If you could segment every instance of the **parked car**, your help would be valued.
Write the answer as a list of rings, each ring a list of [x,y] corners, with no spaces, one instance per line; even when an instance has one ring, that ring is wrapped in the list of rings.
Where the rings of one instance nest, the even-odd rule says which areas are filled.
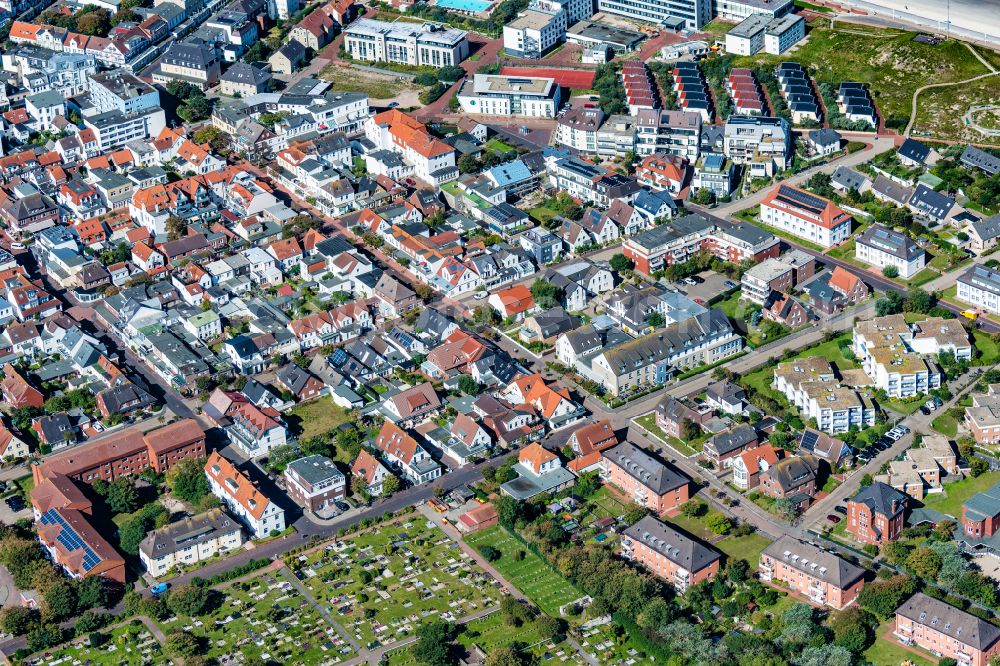
[[[841,518],[838,516],[832,514],[828,514],[826,518],[830,523],[836,524],[840,522]]]
[[[870,456],[866,453],[862,453],[857,456],[857,460],[861,462],[862,463],[866,463],[870,462]]]
[[[692,277],[687,277],[682,280],[684,284],[691,286],[697,285],[699,283]]]
[[[944,404],[942,399],[938,397],[931,398],[937,407],[941,407]]]
[[[482,300],[487,298],[489,293],[485,292],[476,292],[473,297],[476,300]]]
[[[907,435],[910,431],[910,430],[907,426],[903,425],[897,425],[895,429],[899,431],[903,435]]]
[[[845,515],[847,514],[847,510],[845,506],[841,505],[834,507],[834,511],[841,514]]]
[[[920,407],[920,412],[924,415],[928,415],[932,412],[931,411],[926,405]]]

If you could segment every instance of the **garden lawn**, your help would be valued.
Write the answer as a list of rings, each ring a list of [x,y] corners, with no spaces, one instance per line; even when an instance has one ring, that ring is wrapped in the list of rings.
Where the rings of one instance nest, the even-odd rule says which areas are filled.
[[[681,514],[663,516],[663,520],[700,539],[706,541],[710,541],[719,537],[718,535],[709,530],[705,521],[708,515],[718,512],[709,511],[705,516],[697,517],[687,517]]]
[[[962,504],[972,496],[990,488],[1000,480],[1000,472],[989,472],[976,477],[968,477],[962,480],[949,483],[944,486],[945,492],[927,495],[924,500],[925,506],[957,518],[961,518]]]
[[[759,534],[755,533],[742,537],[730,536],[713,544],[713,547],[723,552],[730,561],[747,560],[753,570],[757,568],[762,550],[772,543],[769,539]]]
[[[92,666],[141,666],[152,663],[170,663],[169,659],[161,654],[161,646],[145,626],[138,620],[110,630],[100,631],[109,639],[102,645],[95,648],[90,647],[88,636],[83,636],[61,646],[44,651],[37,661],[29,658],[24,660],[22,664],[51,664],[59,662],[65,664],[88,664]]]
[[[326,395],[314,400],[298,404],[285,414],[285,420],[290,430],[302,440],[318,435],[328,434],[342,424],[352,420],[348,412],[336,404]]]
[[[981,355],[973,361],[978,365],[991,365],[1000,360],[1000,347],[997,342],[992,336],[976,328],[973,334],[975,347]]]
[[[931,426],[937,432],[950,438],[955,438],[957,435],[958,423],[955,417],[946,411],[932,421]]]
[[[905,401],[894,398],[890,398],[882,403],[883,407],[887,408],[899,413],[909,416],[918,411],[925,401],[917,399],[915,400]]]
[[[697,449],[689,445],[674,437],[667,435],[656,423],[655,414],[651,413],[634,419],[635,422],[665,444],[673,448],[686,458],[697,454],[701,447]]]
[[[747,301],[740,303],[741,290],[736,290],[724,299],[718,302],[713,304],[713,306],[722,310],[730,319],[737,320],[742,320],[744,315],[748,313],[752,308]]]
[[[33,474],[29,474],[18,478],[14,481],[20,489],[25,499],[27,500],[31,491],[35,485]]]
[[[499,583],[485,571],[439,528],[417,513],[378,528],[375,532],[345,540],[310,554],[301,569],[303,584],[317,602],[331,609],[331,614],[361,645],[386,644],[411,637],[420,625],[438,619],[449,622],[492,608],[500,599]]]
[[[354,650],[319,613],[314,605],[297,591],[281,572],[268,572],[246,581],[224,587],[221,605],[210,614],[199,618],[175,617],[160,623],[165,632],[178,628],[186,630],[202,641],[201,655],[213,661],[224,662],[233,658],[267,655],[275,663],[313,665],[324,663],[338,653],[343,660],[354,654]],[[266,619],[271,608],[278,608],[281,615],[275,622]]]
[[[599,490],[587,499],[586,502],[595,506],[595,510],[584,519],[581,519],[581,524],[585,525],[585,520],[598,520],[607,517],[612,517],[617,518],[627,512],[631,507],[614,494],[608,487],[602,486]]]
[[[555,617],[559,617],[559,607],[585,596],[568,581],[552,569],[542,558],[531,551],[503,527],[498,525],[468,537],[464,540],[478,550],[486,546],[492,546],[502,553],[501,557],[492,564],[505,579],[517,588],[544,612]],[[525,552],[524,560],[516,561],[513,554],[521,550]]]
[[[932,281],[940,276],[940,273],[930,268],[924,268],[906,282],[911,287],[917,287]]]

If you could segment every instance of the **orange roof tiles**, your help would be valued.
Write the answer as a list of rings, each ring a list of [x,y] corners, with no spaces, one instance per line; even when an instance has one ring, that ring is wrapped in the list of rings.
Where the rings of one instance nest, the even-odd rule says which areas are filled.
[[[213,451],[205,466],[206,474],[215,481],[224,491],[247,511],[255,519],[260,519],[269,506],[270,502],[253,484],[249,478],[244,475],[229,461],[220,455],[218,451]]]
[[[523,448],[518,455],[519,462],[531,468],[537,474],[542,466],[546,463],[558,459],[558,456],[544,448],[540,443],[535,442]]]

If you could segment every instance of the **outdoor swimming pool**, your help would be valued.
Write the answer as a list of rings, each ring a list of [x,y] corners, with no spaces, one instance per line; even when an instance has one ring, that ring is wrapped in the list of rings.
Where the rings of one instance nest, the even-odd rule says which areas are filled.
[[[436,5],[448,9],[470,13],[477,13],[484,12],[491,8],[494,3],[487,0],[437,0]]]

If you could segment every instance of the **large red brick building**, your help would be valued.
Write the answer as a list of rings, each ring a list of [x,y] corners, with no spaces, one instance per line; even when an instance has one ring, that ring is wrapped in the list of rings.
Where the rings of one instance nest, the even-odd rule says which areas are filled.
[[[622,555],[627,559],[640,563],[682,593],[692,585],[711,579],[718,573],[721,554],[698,541],[682,534],[668,525],[651,516],[646,516],[623,532],[621,536]]]
[[[990,658],[1000,652],[1000,627],[937,599],[921,593],[916,593],[896,610],[894,635],[905,644],[918,646],[940,657],[954,659],[961,666],[985,666],[990,662]]]
[[[205,458],[205,433],[194,419],[184,419],[158,429],[144,433],[138,428],[130,428],[72,448],[64,452],[47,457],[40,463],[31,468],[36,485],[56,475],[64,475],[74,480],[89,484],[99,478],[109,482],[119,477],[136,475],[150,467],[158,472],[166,472],[180,460],[191,457]]]
[[[831,553],[824,551],[786,535],[770,545],[761,553],[758,571],[762,581],[780,581],[815,605],[843,609],[855,601],[864,584],[864,570]]]
[[[906,494],[882,482],[876,482],[862,490],[847,502],[848,518],[847,530],[859,543],[879,546],[886,541],[893,541],[898,538],[905,525],[905,512],[909,498]]]
[[[627,498],[660,514],[684,503],[689,499],[689,479],[674,469],[662,463],[629,442],[625,442],[602,452],[602,458],[600,463],[602,479],[616,488]]]

